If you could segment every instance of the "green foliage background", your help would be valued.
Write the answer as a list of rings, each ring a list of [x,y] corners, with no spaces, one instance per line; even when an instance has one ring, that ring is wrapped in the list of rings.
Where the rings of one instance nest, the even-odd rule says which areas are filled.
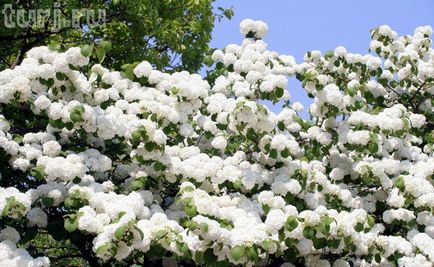
[[[47,9],[52,11],[49,17],[44,20],[34,21],[30,19],[27,11],[24,19],[31,22],[27,28],[9,28],[4,26],[0,27],[0,69],[13,67],[21,62],[27,51],[36,46],[49,45],[62,49],[74,46],[90,45],[96,51],[95,61],[104,61],[104,65],[113,68],[118,68],[128,63],[146,60],[154,64],[156,68],[175,71],[179,70],[196,71],[201,67],[204,55],[209,51],[209,43],[214,22],[223,18],[230,18],[234,15],[232,9],[219,8],[216,14],[212,5],[215,0],[92,0],[88,1],[70,0],[59,1],[47,0],[5,0],[1,6],[2,10],[7,5],[13,5],[12,21],[17,22],[17,10],[30,10]],[[86,14],[84,10],[95,11],[95,18],[98,18],[98,10],[106,10],[106,21],[105,25],[95,27],[87,23]],[[57,16],[52,10],[60,10],[60,25],[66,25],[56,30],[52,27]],[[79,29],[69,25],[73,14],[76,14],[80,21]],[[11,16],[3,11],[0,15],[1,24]],[[73,10],[83,10],[80,14]]]

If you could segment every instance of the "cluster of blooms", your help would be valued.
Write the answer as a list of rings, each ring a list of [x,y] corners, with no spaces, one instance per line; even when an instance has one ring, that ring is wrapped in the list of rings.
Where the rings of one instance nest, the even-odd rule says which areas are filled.
[[[51,264],[48,257],[40,257],[34,258],[24,249],[17,247],[16,243],[18,243],[20,239],[20,235],[14,228],[6,226],[6,227],[2,229],[0,227],[0,266],[34,266],[47,267]]]
[[[241,22],[240,27],[240,31],[243,35],[247,37],[250,35],[253,35],[249,37],[254,37],[259,39],[264,37],[267,34],[268,28],[267,24],[262,21],[255,21],[251,19],[246,19]]]
[[[25,250],[15,247],[20,238],[16,229],[44,229],[53,236],[51,222],[63,214],[65,231],[93,236],[92,253],[100,262],[127,261],[133,257],[138,264],[148,259],[182,260],[199,264],[224,263],[250,266],[266,265],[280,256],[285,266],[432,266],[434,262],[434,111],[434,56],[430,27],[417,28],[414,35],[400,37],[386,25],[373,30],[370,49],[379,56],[350,54],[341,46],[323,56],[319,51],[307,52],[304,63],[296,64],[294,58],[269,51],[262,39],[269,28],[262,21],[244,20],[239,27],[246,38],[240,46],[232,44],[212,54],[216,67],[205,81],[199,75],[182,72],[169,74],[155,70],[148,61],[133,65],[132,75],[106,69],[100,65],[88,66],[89,61],[76,47],[60,53],[41,46],[33,49],[16,69],[0,71],[0,216],[7,226],[0,233],[0,263],[9,266],[47,266],[48,258],[33,258]],[[287,76],[295,76],[314,100],[308,109],[313,119],[304,121],[298,114],[304,106],[290,101]],[[278,115],[269,110],[260,100],[284,103]],[[20,112],[26,112],[28,127],[19,118]],[[16,256],[25,263],[13,261]]]

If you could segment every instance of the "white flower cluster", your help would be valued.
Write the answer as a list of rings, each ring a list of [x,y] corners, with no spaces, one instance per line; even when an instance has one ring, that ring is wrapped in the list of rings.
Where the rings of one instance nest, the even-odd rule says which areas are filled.
[[[18,232],[14,228],[10,227],[6,227],[2,229],[0,227],[0,266],[35,266],[46,267],[50,266],[50,261],[48,257],[39,257],[35,258],[31,257],[29,253],[24,249],[18,248],[16,244],[20,240],[20,236]]]
[[[17,189],[12,187],[4,188],[0,188],[0,213],[4,216],[12,218],[17,219],[21,218],[26,215],[29,210],[30,210],[31,202],[28,194],[22,193]]]
[[[282,256],[287,266],[432,266],[434,262],[434,138],[433,134],[434,58],[430,27],[417,28],[413,36],[400,36],[385,25],[373,30],[370,49],[379,56],[351,54],[342,46],[323,55],[318,51],[307,52],[303,63],[297,65],[293,57],[269,51],[262,39],[269,28],[262,21],[244,20],[239,27],[246,38],[241,45],[232,44],[211,54],[216,66],[205,81],[200,75],[185,72],[165,73],[154,69],[148,61],[132,65],[133,76],[107,69],[100,65],[88,66],[89,58],[82,56],[78,47],[60,53],[43,47],[31,49],[20,66],[0,72],[0,218],[5,224],[0,233],[0,266],[48,266],[48,258],[31,258],[27,252],[15,245],[20,239],[18,230],[30,228],[53,235],[60,217],[66,231],[85,235],[86,247],[97,260],[110,264],[147,254],[153,261],[158,250],[164,249],[166,262],[183,259],[206,265],[218,262],[251,266],[273,264],[272,259]],[[309,109],[312,120],[302,119],[297,113],[304,108],[299,102],[291,103],[288,89],[288,76],[295,76],[314,100]],[[262,100],[284,104],[278,115],[263,104]],[[17,108],[26,110],[28,126],[17,120]]]
[[[250,38],[249,34],[253,34],[254,35],[250,37],[260,38],[262,38],[267,34],[268,28],[268,27],[266,23],[262,21],[255,21],[251,19],[244,19],[240,24],[240,32],[245,36]]]

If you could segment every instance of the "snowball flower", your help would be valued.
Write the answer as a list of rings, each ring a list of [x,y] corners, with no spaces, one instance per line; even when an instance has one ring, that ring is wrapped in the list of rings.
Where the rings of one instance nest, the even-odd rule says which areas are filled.
[[[28,219],[28,223],[27,225],[31,227],[36,225],[37,226],[41,228],[45,228],[47,225],[48,221],[48,217],[46,213],[40,208],[32,208],[27,214],[26,218]]]
[[[0,231],[0,241],[9,240],[13,242],[13,243],[17,243],[20,239],[20,236],[18,232],[15,228],[7,226]]]
[[[54,157],[58,155],[59,154],[61,150],[61,146],[60,145],[57,141],[52,140],[43,144],[43,153],[48,156],[50,157]]]
[[[144,77],[149,77],[153,69],[152,65],[148,62],[147,61],[143,61],[137,65],[134,69],[133,72],[135,76],[139,78]]]
[[[214,138],[211,143],[212,146],[217,149],[225,149],[227,144],[227,139],[222,136],[218,136]]]
[[[266,23],[262,21],[255,21],[251,19],[244,19],[240,24],[240,32],[244,35],[250,37],[253,37],[261,39],[262,38],[266,35],[268,31],[268,27]],[[252,36],[249,36],[249,34],[252,34]]]

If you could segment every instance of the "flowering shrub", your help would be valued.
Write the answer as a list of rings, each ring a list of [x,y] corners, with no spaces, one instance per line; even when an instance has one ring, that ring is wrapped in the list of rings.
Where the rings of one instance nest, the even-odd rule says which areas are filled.
[[[88,60],[77,47],[61,52],[42,47],[32,49],[20,66],[0,72],[0,215],[0,266],[48,266],[50,254],[38,258],[28,246],[41,234],[48,234],[56,240],[67,240],[76,246],[90,265],[109,264],[117,266],[143,265],[157,262],[167,265],[179,262],[217,266],[283,264],[287,266],[432,266],[434,262],[434,158],[433,153],[434,133],[434,56],[430,27],[418,27],[413,36],[399,36],[386,25],[372,30],[371,55],[350,54],[342,46],[323,55],[317,51],[307,52],[303,63],[297,65],[293,57],[269,51],[261,39],[267,32],[267,25],[260,21],[244,20],[240,31],[247,37],[241,45],[232,44],[213,53],[212,60],[215,64],[204,81],[199,75],[182,72],[168,74],[156,70],[147,62],[125,65],[122,72],[109,70],[100,65],[88,66]],[[298,114],[304,107],[299,103],[292,103],[287,88],[287,76],[295,76],[314,100],[309,109],[311,120],[302,119]],[[276,115],[260,100],[267,100],[284,106]]]

